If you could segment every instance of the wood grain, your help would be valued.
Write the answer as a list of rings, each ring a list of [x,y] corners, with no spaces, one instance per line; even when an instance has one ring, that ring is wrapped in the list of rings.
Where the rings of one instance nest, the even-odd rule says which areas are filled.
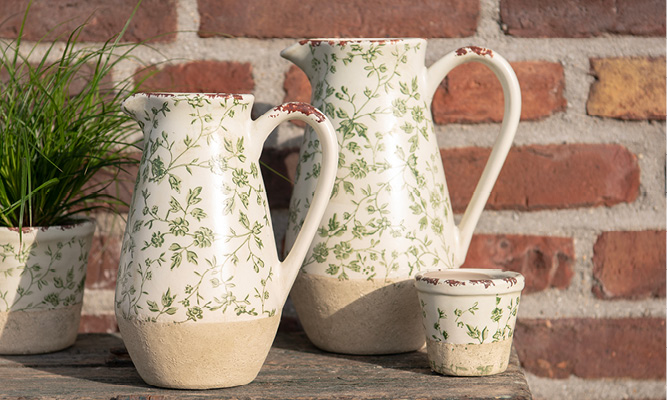
[[[532,399],[531,395],[514,349],[509,368],[505,373],[489,377],[463,378],[442,376],[429,371],[425,351],[385,356],[350,356],[323,352],[315,348],[301,331],[279,331],[270,353],[258,377],[249,385],[226,389],[199,391],[167,390],[146,385],[137,373],[124,347],[120,336],[112,334],[84,334],[79,336],[75,345],[61,352],[36,356],[0,356],[0,399],[30,398],[35,399],[66,398],[71,399],[188,399],[198,398],[239,399],[275,399],[279,398],[306,399],[328,398],[333,399],[407,398],[434,399]]]

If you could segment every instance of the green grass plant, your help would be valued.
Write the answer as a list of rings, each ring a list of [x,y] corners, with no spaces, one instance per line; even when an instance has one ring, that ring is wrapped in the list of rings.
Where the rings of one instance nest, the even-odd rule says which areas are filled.
[[[26,51],[22,36],[32,0],[25,11],[17,40],[0,41],[0,226],[21,228],[25,226],[51,226],[71,223],[74,218],[98,208],[113,208],[120,201],[107,193],[121,170],[137,160],[129,156],[138,132],[135,125],[121,110],[121,101],[136,90],[132,77],[113,82],[112,71],[122,60],[133,59],[132,51],[141,44],[120,41],[140,3],[136,8],[120,33],[105,43],[93,46],[79,44],[79,35],[86,28],[85,24],[55,41],[40,40]],[[41,55],[36,63],[33,56],[41,49]]]

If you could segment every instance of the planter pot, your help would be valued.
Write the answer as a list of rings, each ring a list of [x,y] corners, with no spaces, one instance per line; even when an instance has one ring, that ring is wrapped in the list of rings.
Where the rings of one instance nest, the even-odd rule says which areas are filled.
[[[432,370],[441,374],[461,376],[477,376],[497,374],[505,371],[508,365],[521,291],[524,286],[524,278],[519,273],[499,270],[477,269],[452,270],[434,271],[416,275],[415,282],[422,311],[422,318],[426,334],[428,358]]]
[[[36,354],[57,351],[72,345],[76,339],[82,305],[87,263],[89,253],[96,224],[88,219],[78,224],[48,227],[24,228],[22,234],[15,228],[0,228],[0,354]]]

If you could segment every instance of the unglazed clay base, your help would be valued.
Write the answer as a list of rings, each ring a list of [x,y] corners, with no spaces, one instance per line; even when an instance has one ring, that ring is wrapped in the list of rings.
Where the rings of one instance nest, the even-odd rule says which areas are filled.
[[[363,355],[400,353],[418,350],[424,346],[425,338],[417,295],[412,278],[400,281],[369,280],[349,280],[341,281],[336,278],[301,273],[297,278],[290,294],[300,320],[308,337],[318,348],[331,352]]]
[[[431,339],[427,339],[427,347],[429,363],[432,370],[440,374],[460,376],[476,376],[491,375],[501,373],[507,369],[509,361],[512,342],[512,338],[493,343],[473,344],[454,344],[435,341]]]
[[[125,344],[135,366],[143,380],[150,385],[170,388],[189,389],[204,389],[229,387],[248,384],[257,376],[269,352],[280,321],[280,314],[270,317],[244,321],[213,323],[192,322],[180,323],[157,323],[128,320],[118,317],[118,323]]]
[[[58,351],[73,345],[76,340],[81,312],[82,302],[74,305],[61,308],[46,310],[0,312],[0,354],[37,354]]]

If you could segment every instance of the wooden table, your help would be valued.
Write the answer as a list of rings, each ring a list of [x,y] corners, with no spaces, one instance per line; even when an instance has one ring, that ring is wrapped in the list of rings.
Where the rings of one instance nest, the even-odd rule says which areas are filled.
[[[146,385],[136,371],[118,334],[82,334],[71,348],[56,353],[33,356],[0,356],[0,399],[30,398],[35,399],[57,398],[78,399],[174,399],[213,398],[274,399],[278,398],[301,399],[330,398],[345,399],[358,398],[453,399],[532,399],[531,394],[514,350],[506,373],[488,377],[463,378],[442,376],[429,371],[425,351],[385,356],[350,356],[322,352],[313,346],[302,331],[280,329],[271,351],[258,377],[249,385],[226,389],[195,391],[161,389]]]

